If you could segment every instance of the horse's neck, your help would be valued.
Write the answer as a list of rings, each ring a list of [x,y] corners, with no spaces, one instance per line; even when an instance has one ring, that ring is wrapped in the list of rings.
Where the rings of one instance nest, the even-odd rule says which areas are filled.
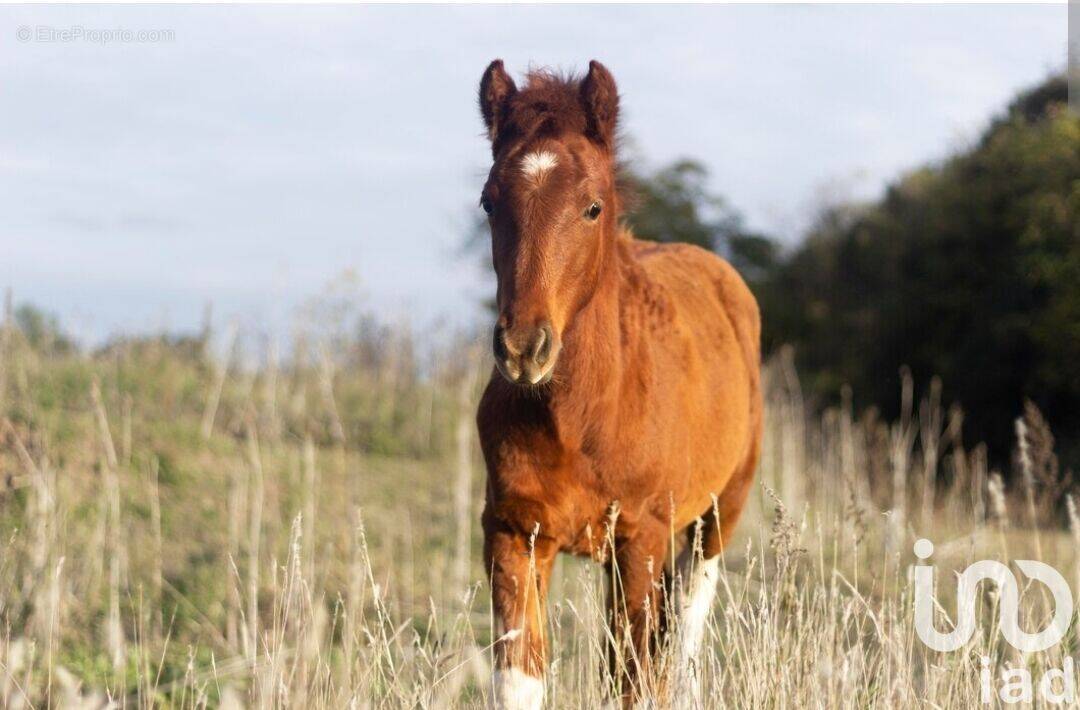
[[[594,295],[576,316],[572,327],[564,339],[564,349],[551,400],[552,411],[560,429],[574,436],[601,433],[608,427],[614,427],[618,419],[616,414],[624,393],[622,385],[625,369],[633,354],[627,351],[636,345],[623,337],[620,319],[627,293],[624,284],[624,272],[628,255],[617,244]]]

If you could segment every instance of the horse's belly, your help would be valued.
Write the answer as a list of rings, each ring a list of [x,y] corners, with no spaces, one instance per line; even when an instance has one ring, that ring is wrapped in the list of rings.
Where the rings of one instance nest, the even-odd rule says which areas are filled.
[[[710,508],[714,497],[720,497],[732,476],[744,465],[751,441],[751,392],[749,379],[739,375],[745,373],[745,365],[735,359],[723,363],[729,376],[724,378],[704,377],[697,381],[688,383],[682,411],[670,413],[669,428],[663,437],[667,444],[656,465],[654,486],[672,512],[668,514],[676,528],[683,528]]]

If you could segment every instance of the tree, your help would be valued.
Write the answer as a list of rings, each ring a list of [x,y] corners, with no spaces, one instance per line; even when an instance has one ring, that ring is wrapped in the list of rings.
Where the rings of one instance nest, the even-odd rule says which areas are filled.
[[[752,286],[768,278],[780,262],[780,248],[774,240],[762,234],[747,230],[739,213],[731,207],[723,197],[708,188],[708,168],[695,160],[683,158],[645,176],[626,169],[623,179],[628,195],[626,222],[637,238],[661,242],[684,242],[717,252],[728,258]]]
[[[741,224],[739,216],[730,209],[723,198],[710,192],[707,187],[708,171],[701,163],[683,158],[649,175],[642,175],[626,169],[623,183],[629,188],[627,222],[637,238],[661,242],[685,242],[711,250],[722,247],[728,235],[739,231]]]
[[[1047,416],[1070,464],[1080,458],[1080,248],[1080,120],[1065,111],[1065,82],[1057,77],[1019,96],[973,147],[939,164],[917,169],[896,182],[876,204],[827,211],[804,242],[772,277],[768,288],[777,295],[764,319],[775,340],[795,343],[799,364],[813,392],[826,401],[838,398],[841,385],[848,383],[862,403],[889,404],[897,401],[899,367],[909,365],[918,382],[942,376],[945,396],[965,406],[968,437],[987,442],[998,463],[1006,461],[1012,444],[1012,423],[1029,397]]]
[[[72,340],[63,332],[55,315],[46,312],[31,304],[22,304],[15,309],[14,316],[15,325],[29,344],[35,349],[44,354],[59,355],[70,353],[75,349]]]

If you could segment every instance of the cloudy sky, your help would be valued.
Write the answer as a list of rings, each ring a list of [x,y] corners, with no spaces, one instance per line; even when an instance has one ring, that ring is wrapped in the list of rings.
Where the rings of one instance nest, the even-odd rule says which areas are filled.
[[[476,258],[460,258],[460,248],[487,166],[488,154],[475,104],[475,88],[486,62],[500,56],[515,73],[532,64],[577,68],[598,57],[614,72],[623,96],[623,125],[650,166],[690,155],[709,165],[714,186],[755,226],[793,241],[822,198],[871,197],[899,173],[969,143],[1016,90],[1040,80],[1065,62],[1067,5],[1015,6],[471,6],[1,7],[0,29],[0,287],[56,312],[82,338],[93,342],[120,330],[190,329],[198,325],[205,302],[243,323],[284,331],[299,304],[347,269],[358,275],[365,305],[392,319],[473,323],[484,288]],[[38,37],[73,28],[173,31],[166,42],[41,41]]]

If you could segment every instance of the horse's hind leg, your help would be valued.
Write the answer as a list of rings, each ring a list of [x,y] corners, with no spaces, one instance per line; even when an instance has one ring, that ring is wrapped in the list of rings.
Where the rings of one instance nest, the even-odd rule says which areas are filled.
[[[676,570],[681,579],[682,591],[682,604],[680,608],[680,623],[684,632],[682,636],[682,649],[688,658],[693,658],[699,649],[707,616],[714,599],[719,573],[720,556],[726,543],[730,538],[749,492],[752,479],[752,471],[748,475],[732,481],[715,503],[702,517],[699,522],[687,530],[688,542],[676,561]]]
[[[703,537],[709,525],[693,525],[688,532],[689,540],[676,561],[676,578],[674,584],[679,593],[671,602],[678,614],[677,634],[675,638],[678,661],[675,666],[679,675],[672,696],[676,707],[702,707],[700,684],[700,651],[709,615],[715,598],[719,573],[720,556],[716,554],[709,557],[703,556]]]
[[[679,624],[678,649],[680,657],[677,667],[682,670],[689,692],[683,695],[696,707],[702,707],[700,684],[700,652],[708,618],[716,595],[721,555],[734,530],[748,496],[757,464],[761,439],[755,438],[746,461],[729,482],[710,510],[706,511],[698,524],[693,525],[687,530],[688,542],[676,561],[676,572],[682,589],[678,599]]]

